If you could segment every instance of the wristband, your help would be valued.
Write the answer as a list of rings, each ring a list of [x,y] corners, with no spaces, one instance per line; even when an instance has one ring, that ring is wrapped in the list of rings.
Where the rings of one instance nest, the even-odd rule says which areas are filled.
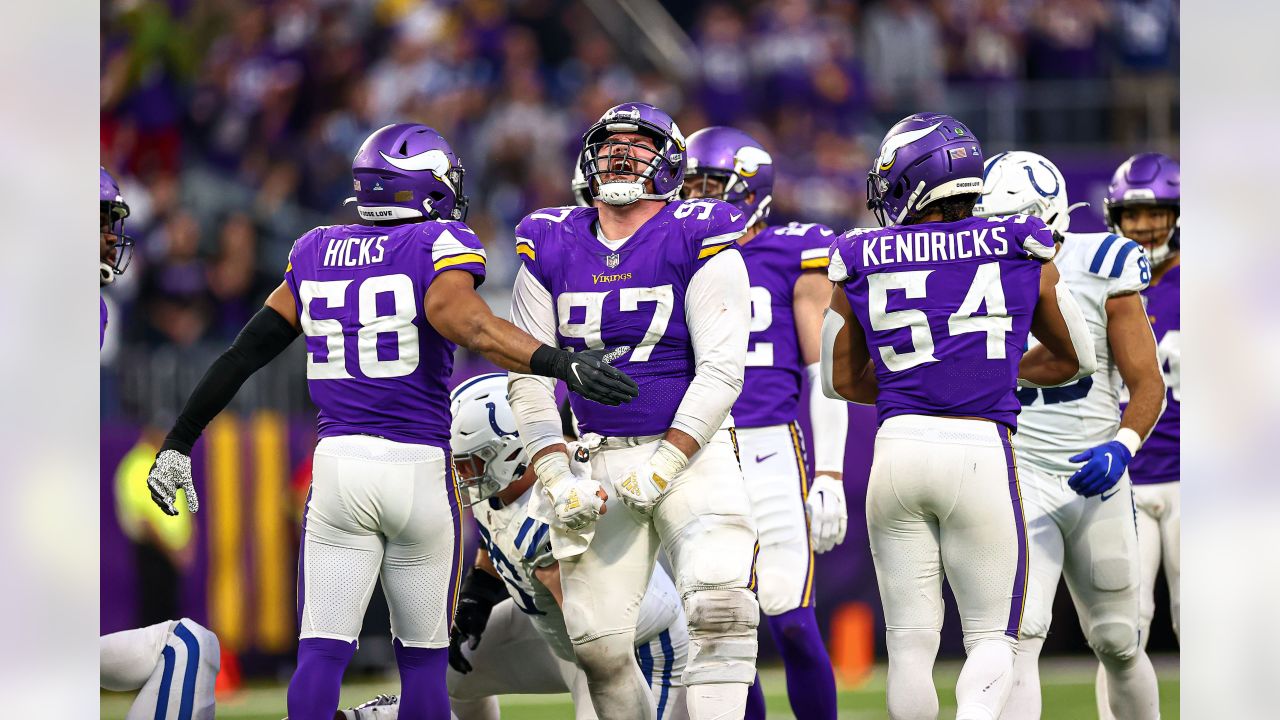
[[[506,588],[502,580],[480,569],[473,567],[464,582],[461,589],[461,595],[483,601],[488,608],[506,599],[508,595]]]
[[[534,351],[529,361],[531,373],[540,376],[558,378],[557,366],[563,359],[564,352],[549,345],[543,344]]]
[[[1142,444],[1142,438],[1133,430],[1129,428],[1121,428],[1115,435],[1114,440],[1125,446],[1129,451],[1131,455],[1136,455]]]

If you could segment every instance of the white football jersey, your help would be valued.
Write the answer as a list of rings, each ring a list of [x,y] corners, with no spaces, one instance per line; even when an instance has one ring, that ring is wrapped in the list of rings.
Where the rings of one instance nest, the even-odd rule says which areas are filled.
[[[1150,267],[1144,252],[1135,241],[1110,233],[1064,233],[1062,246],[1053,262],[1079,305],[1091,331],[1097,355],[1098,369],[1093,375],[1062,387],[1041,389],[1021,388],[1016,392],[1022,406],[1014,442],[1019,460],[1050,474],[1072,474],[1080,465],[1067,461],[1070,456],[1112,440],[1119,427],[1122,381],[1112,359],[1108,342],[1105,304],[1110,297],[1142,291],[1150,283]]]
[[[518,609],[527,614],[557,656],[569,662],[576,662],[562,612],[551,593],[534,575],[535,568],[556,564],[552,552],[548,525],[530,516],[527,507],[536,485],[505,507],[495,497],[473,505],[472,510],[480,531],[483,546]],[[673,582],[661,565],[656,565],[640,609],[635,640],[636,647],[647,644],[675,623],[684,624],[681,603]]]

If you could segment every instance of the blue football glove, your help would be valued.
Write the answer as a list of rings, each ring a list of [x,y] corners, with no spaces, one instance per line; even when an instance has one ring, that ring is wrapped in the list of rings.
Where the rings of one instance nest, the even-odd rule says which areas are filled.
[[[1132,459],[1132,454],[1123,443],[1114,440],[1068,458],[1072,462],[1084,462],[1083,466],[1072,475],[1068,482],[1069,487],[1081,496],[1088,497],[1104,493],[1116,484]]]

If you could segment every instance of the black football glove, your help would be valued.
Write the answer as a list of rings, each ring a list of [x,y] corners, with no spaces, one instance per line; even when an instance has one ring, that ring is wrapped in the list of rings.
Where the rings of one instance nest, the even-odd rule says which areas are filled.
[[[629,347],[616,348],[612,351],[598,349],[581,352],[571,352],[544,345],[534,352],[530,364],[532,373],[565,381],[571,391],[587,399],[604,405],[615,406],[629,402],[638,396],[638,385],[626,374],[608,364],[628,351]]]
[[[472,668],[461,652],[461,646],[464,640],[473,651],[478,646],[494,605],[509,597],[503,581],[484,571],[472,568],[461,588],[450,634],[449,662],[458,672],[467,673]]]

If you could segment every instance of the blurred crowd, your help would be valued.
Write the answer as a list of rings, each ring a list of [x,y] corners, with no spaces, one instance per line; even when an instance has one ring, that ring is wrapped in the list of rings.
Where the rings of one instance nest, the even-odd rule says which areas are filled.
[[[1141,141],[1176,121],[1178,0],[764,0],[748,2],[663,1],[690,43],[697,66],[680,79],[649,64],[633,43],[618,41],[584,2],[565,0],[108,0],[102,4],[102,163],[119,177],[133,212],[127,227],[139,243],[134,265],[107,293],[117,317],[115,347],[226,345],[279,280],[289,247],[298,234],[316,225],[351,221],[349,163],[364,136],[386,123],[415,120],[435,127],[449,140],[466,165],[471,225],[492,250],[487,296],[503,312],[515,269],[511,228],[532,208],[571,203],[568,183],[580,133],[610,105],[642,99],[671,111],[686,134],[709,124],[733,124],[750,131],[772,149],[778,170],[775,217],[825,222],[841,229],[865,222],[865,171],[880,135],[897,118],[922,109],[956,112],[986,143],[1103,148]]]

